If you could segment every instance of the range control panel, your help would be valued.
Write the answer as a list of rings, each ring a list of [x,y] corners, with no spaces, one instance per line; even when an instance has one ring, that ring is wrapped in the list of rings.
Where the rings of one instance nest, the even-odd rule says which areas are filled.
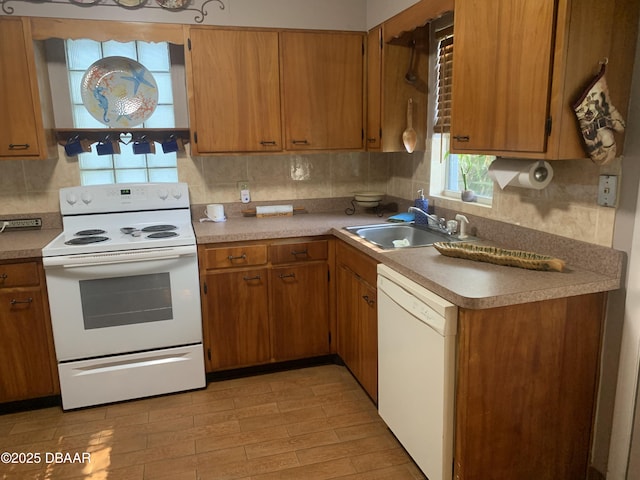
[[[60,190],[60,208],[63,215],[151,210],[185,208],[189,207],[188,187],[186,183],[148,183],[146,184],[126,184],[68,187]]]

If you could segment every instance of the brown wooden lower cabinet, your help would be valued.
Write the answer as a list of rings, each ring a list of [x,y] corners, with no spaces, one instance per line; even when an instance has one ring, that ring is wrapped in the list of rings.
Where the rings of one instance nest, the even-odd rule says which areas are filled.
[[[199,246],[199,253],[202,289],[203,330],[206,368],[207,372],[252,366],[268,363],[330,354],[330,299],[329,284],[328,239],[311,239],[305,238],[273,241],[203,245]]]
[[[529,479],[533,480],[586,479],[597,387],[602,324],[606,293],[593,294],[483,310],[459,310],[458,373],[456,399],[456,425],[455,478],[459,480],[500,480]]]
[[[343,242],[337,242],[336,251],[336,280],[337,332],[338,338],[337,353],[373,400],[377,403],[377,375],[378,371],[377,340],[377,299],[376,274],[377,262]]]
[[[206,303],[207,323],[205,343],[207,371],[261,364],[270,361],[268,298],[268,268],[258,268],[233,271],[226,270],[208,273],[205,277],[207,292],[203,299]]]
[[[0,264],[0,403],[49,396],[59,393],[53,340],[48,312],[46,292],[44,288],[44,273],[41,263],[34,261]]]
[[[273,359],[279,361],[329,354],[330,350],[328,303],[328,271],[326,262],[315,262],[313,263],[274,267],[270,272],[270,280],[272,289],[271,304]]]

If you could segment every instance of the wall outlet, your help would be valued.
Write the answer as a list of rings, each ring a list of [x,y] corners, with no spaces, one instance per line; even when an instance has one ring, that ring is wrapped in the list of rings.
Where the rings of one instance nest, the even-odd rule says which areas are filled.
[[[248,181],[238,181],[237,185],[240,191],[240,198],[242,203],[249,203],[251,200]]]
[[[617,184],[618,176],[614,175],[600,175],[598,189],[598,198],[597,202],[599,206],[615,207],[617,200]]]

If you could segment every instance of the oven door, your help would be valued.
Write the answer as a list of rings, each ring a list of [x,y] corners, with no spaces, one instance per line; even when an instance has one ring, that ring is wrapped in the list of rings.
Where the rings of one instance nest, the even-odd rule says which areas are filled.
[[[116,354],[136,352],[160,348],[201,343],[202,334],[196,245],[154,249],[49,257],[43,259],[45,269],[56,353],[59,362]]]

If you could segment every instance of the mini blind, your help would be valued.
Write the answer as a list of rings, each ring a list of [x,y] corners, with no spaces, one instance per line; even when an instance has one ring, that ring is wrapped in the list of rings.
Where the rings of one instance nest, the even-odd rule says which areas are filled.
[[[453,28],[449,27],[437,33],[438,47],[436,72],[437,76],[436,81],[436,95],[434,132],[441,133],[448,133],[450,129],[452,95],[453,53]]]

